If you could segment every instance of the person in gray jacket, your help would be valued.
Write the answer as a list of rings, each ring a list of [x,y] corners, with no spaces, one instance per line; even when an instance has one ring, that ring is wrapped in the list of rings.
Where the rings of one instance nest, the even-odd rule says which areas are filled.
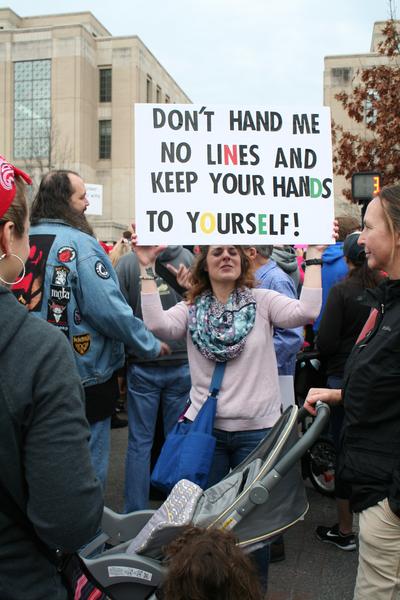
[[[173,428],[188,399],[191,384],[185,340],[165,340],[171,349],[171,354],[153,359],[146,359],[134,353],[128,348],[127,371],[127,395],[129,432],[125,474],[125,511],[130,512],[148,508],[150,481],[150,460],[159,406],[161,403],[165,436]],[[192,253],[181,246],[168,246],[161,254],[159,260],[159,269],[164,270],[164,278],[157,275],[156,280],[163,307],[166,311],[182,299],[172,286],[167,283],[170,279],[167,264],[177,269],[181,264],[189,268],[194,258]],[[136,254],[132,252],[121,258],[116,267],[122,293],[138,318],[142,319],[141,302],[140,269]]]
[[[88,442],[90,431],[84,413],[84,396],[70,346],[62,332],[34,317],[16,301],[9,288],[20,272],[29,254],[28,215],[23,179],[29,183],[29,178],[0,157],[0,449],[0,600],[67,600],[67,591],[56,568],[34,538],[28,523],[32,526],[39,541],[51,550],[56,548],[66,552],[75,552],[93,537],[99,528],[103,509],[102,489],[91,464]]]

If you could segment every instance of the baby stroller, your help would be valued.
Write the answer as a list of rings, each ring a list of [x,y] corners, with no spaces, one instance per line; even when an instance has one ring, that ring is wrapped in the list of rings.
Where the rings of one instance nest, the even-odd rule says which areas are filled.
[[[232,530],[238,540],[238,544],[247,550],[253,550],[284,531],[304,517],[308,509],[308,503],[304,488],[299,461],[301,457],[319,436],[329,419],[329,407],[319,403],[317,417],[309,428],[299,440],[298,431],[299,410],[296,406],[288,407],[268,435],[246,459],[217,484],[204,491],[195,484],[183,480],[176,485],[162,507],[156,511],[152,510],[138,511],[124,516],[105,508],[102,525],[104,531],[81,554],[82,561],[91,579],[98,582],[111,600],[135,600],[156,599],[156,589],[161,585],[166,572],[162,562],[162,548],[180,534],[183,528],[190,523],[202,527],[215,527]],[[89,558],[96,548],[102,547],[105,542],[112,546],[94,558]]]
[[[329,425],[325,430],[305,453],[302,458],[303,479],[308,478],[317,491],[326,496],[331,497],[335,497],[335,486],[336,448],[332,437],[329,433]],[[295,382],[295,401],[298,406],[302,407],[308,392],[311,387],[326,387],[326,375],[323,367],[321,363],[319,352],[307,350],[297,354]],[[307,412],[301,424],[301,431],[305,432],[313,420],[312,416]]]

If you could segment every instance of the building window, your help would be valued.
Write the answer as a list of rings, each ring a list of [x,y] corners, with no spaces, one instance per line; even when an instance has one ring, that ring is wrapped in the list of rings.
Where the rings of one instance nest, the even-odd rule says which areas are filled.
[[[112,68],[101,68],[99,71],[99,102],[111,102],[112,98]]]
[[[50,156],[51,134],[51,60],[40,60],[14,62],[14,159],[20,159],[45,158]]]
[[[160,86],[157,85],[156,90],[156,101],[157,103],[161,103],[161,90]]]
[[[152,80],[150,76],[147,76],[146,83],[146,102],[151,103],[152,101]]]
[[[170,103],[170,97],[167,95],[165,95],[165,103]]]
[[[331,68],[331,81],[333,86],[338,86],[349,85],[351,82],[352,72],[352,68]]]
[[[111,120],[99,120],[99,159],[111,159]]]

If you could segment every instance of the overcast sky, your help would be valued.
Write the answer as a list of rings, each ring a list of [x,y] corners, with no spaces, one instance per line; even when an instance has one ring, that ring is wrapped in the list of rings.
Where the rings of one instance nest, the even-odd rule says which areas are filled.
[[[138,35],[194,103],[265,105],[322,104],[324,56],[369,52],[374,21],[384,21],[389,15],[388,0],[143,0],[56,0],[36,0],[11,0],[7,5],[21,16],[90,10],[113,35]]]

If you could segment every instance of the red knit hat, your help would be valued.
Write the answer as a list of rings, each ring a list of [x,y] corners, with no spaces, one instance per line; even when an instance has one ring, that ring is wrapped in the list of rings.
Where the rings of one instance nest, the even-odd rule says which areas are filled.
[[[2,218],[10,206],[14,198],[16,193],[15,176],[20,176],[28,185],[32,184],[32,180],[26,173],[7,162],[5,158],[0,155],[0,218]]]

